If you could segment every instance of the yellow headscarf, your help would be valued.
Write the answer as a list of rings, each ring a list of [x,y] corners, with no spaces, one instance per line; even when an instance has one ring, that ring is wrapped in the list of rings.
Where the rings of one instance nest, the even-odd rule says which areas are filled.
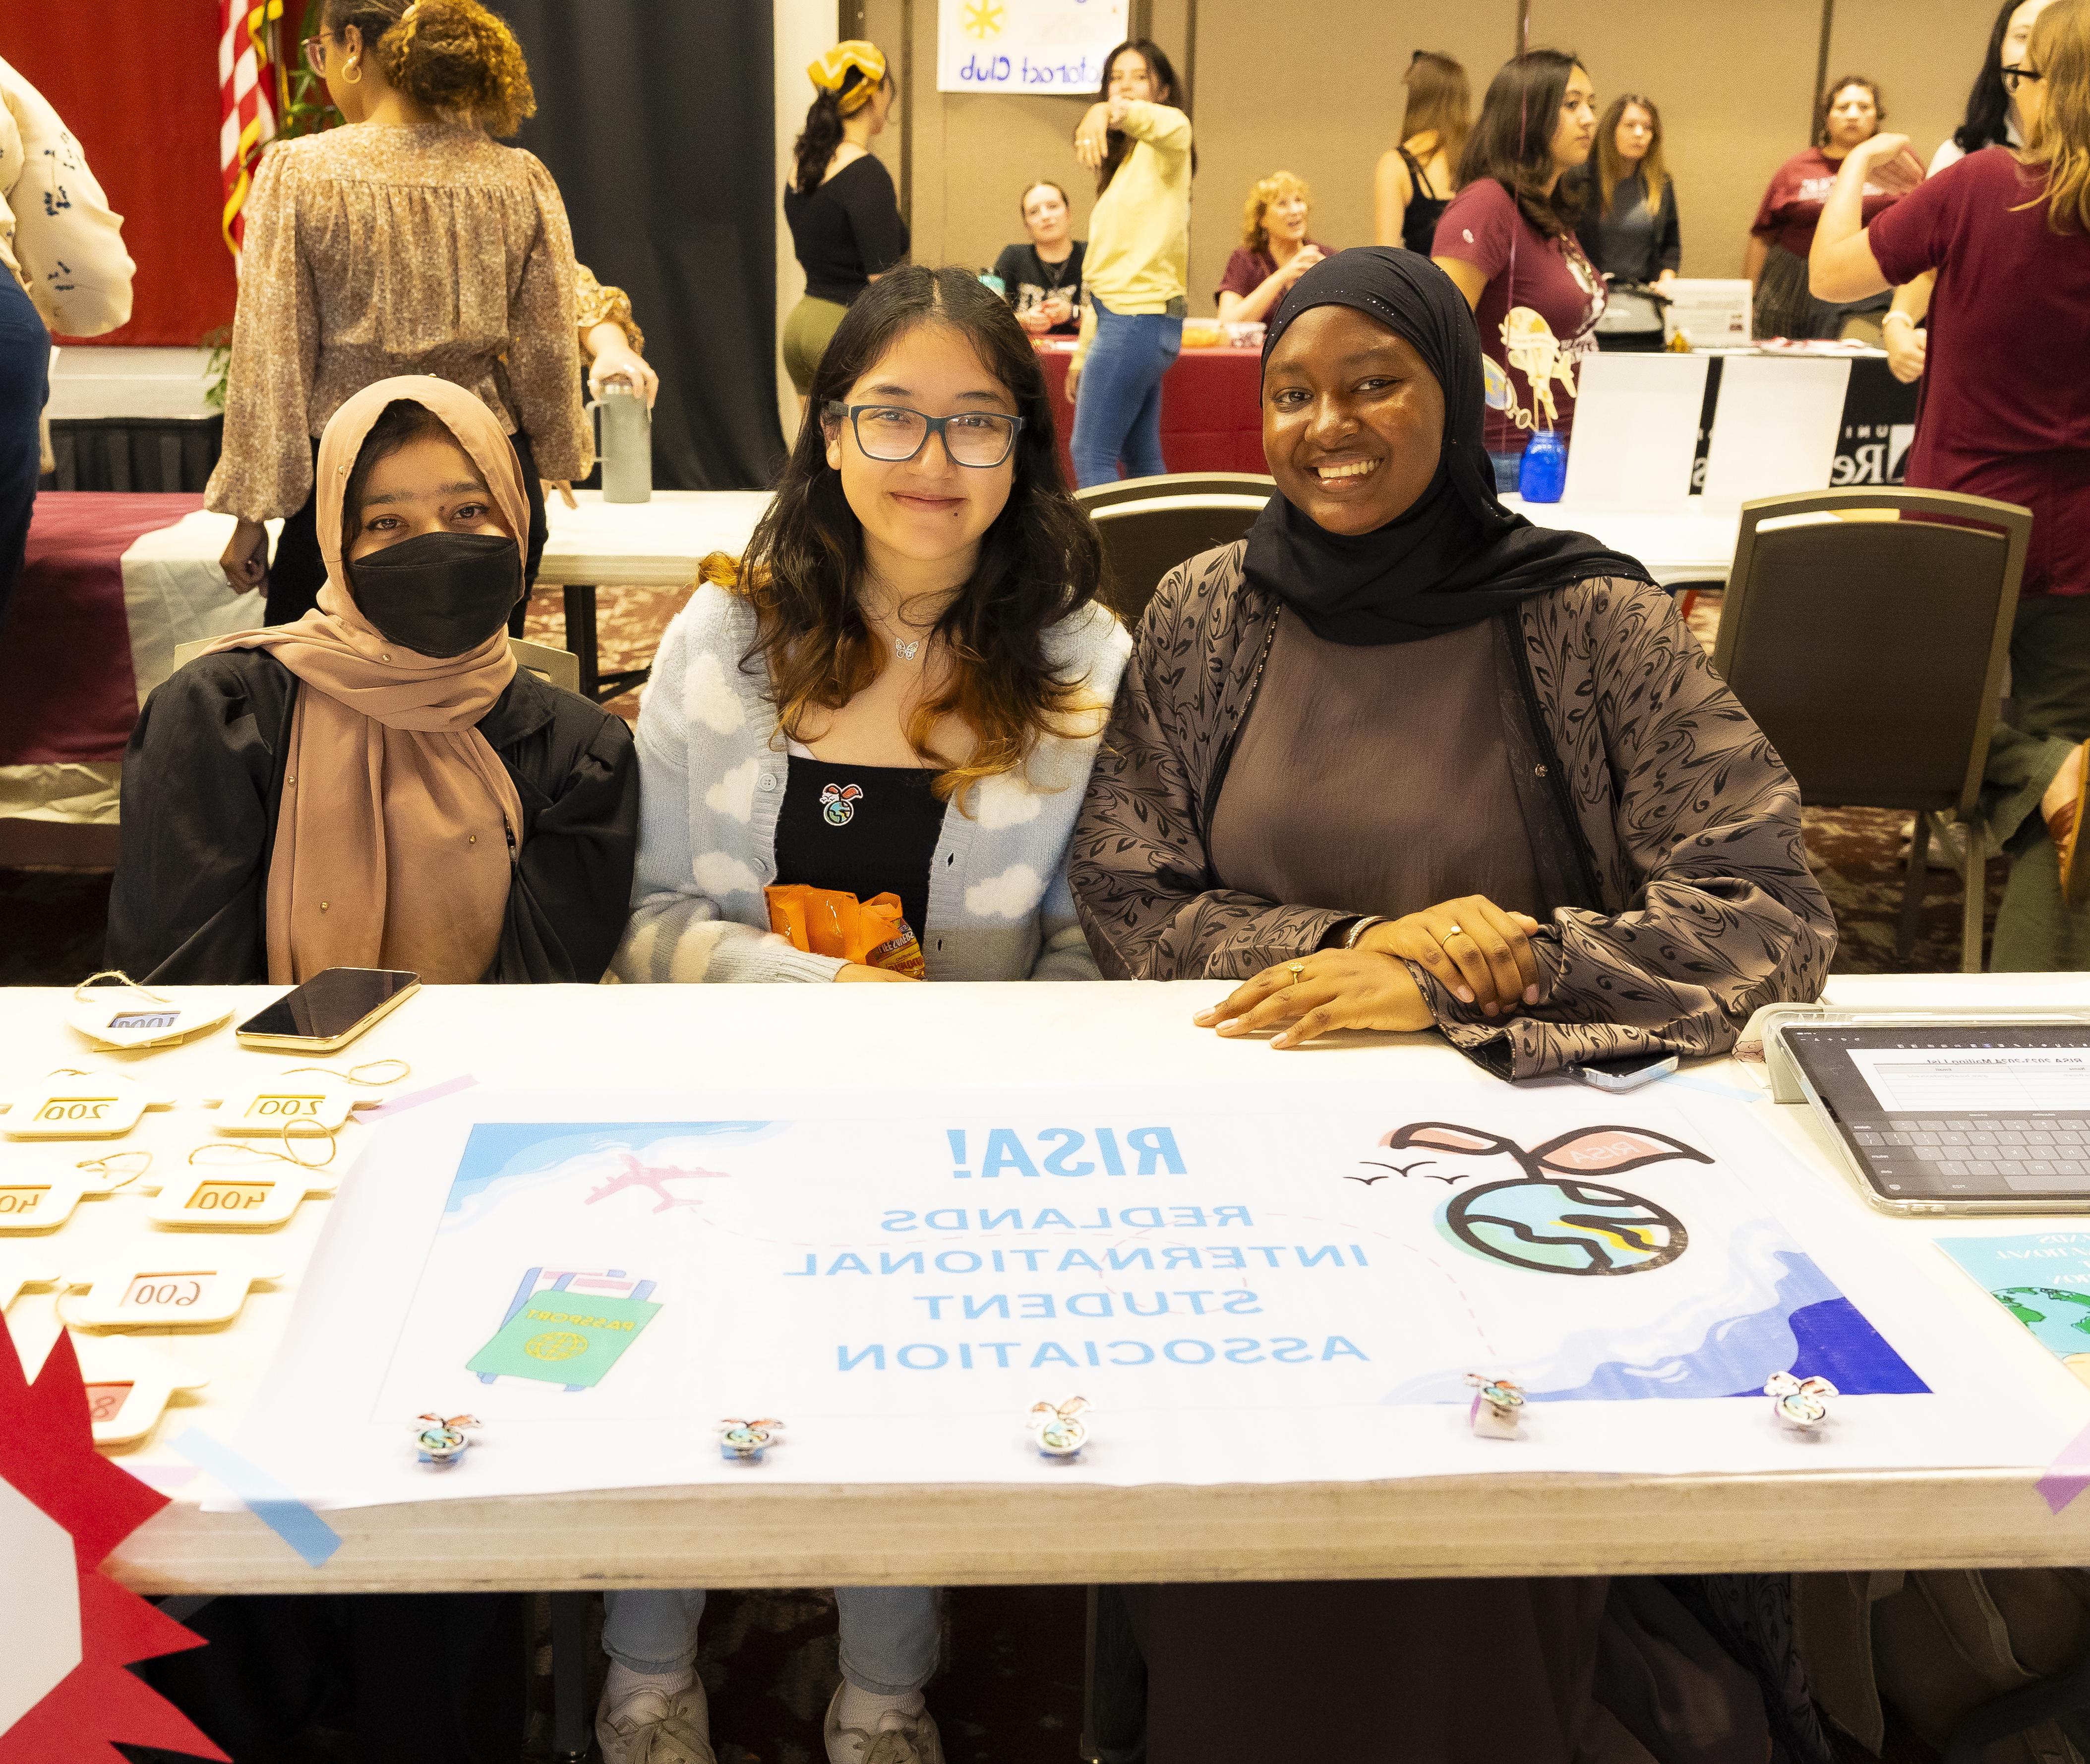
[[[807,67],[808,76],[816,88],[837,95],[839,110],[845,116],[864,106],[886,76],[887,63],[881,49],[866,40],[849,40],[839,43]],[[863,77],[854,88],[845,93],[843,87],[852,68]]]

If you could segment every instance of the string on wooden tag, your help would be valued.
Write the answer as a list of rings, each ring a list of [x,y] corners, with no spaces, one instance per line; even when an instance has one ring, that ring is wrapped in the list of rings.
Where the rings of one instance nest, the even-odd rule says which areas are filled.
[[[385,1087],[398,1082],[411,1074],[412,1068],[407,1061],[393,1056],[361,1063],[342,1072],[325,1066],[307,1065],[290,1069],[281,1075],[286,1078],[303,1073],[315,1073],[338,1079],[345,1082],[364,1087]],[[398,1069],[386,1077],[373,1077],[366,1075],[387,1067]]]
[[[129,1185],[150,1168],[153,1154],[148,1149],[136,1148],[99,1158],[77,1161],[75,1168],[97,1172],[107,1184],[107,1192],[113,1193]],[[133,1160],[140,1160],[118,1181],[111,1180],[116,1166]]]
[[[71,994],[75,1002],[92,1003],[96,1001],[85,995],[101,981],[114,980],[120,983],[118,987],[101,990],[127,990],[159,1004],[173,1004],[173,1000],[132,979],[120,970],[100,970],[75,985]]]
[[[286,1119],[279,1129],[283,1148],[280,1152],[264,1146],[233,1141],[215,1141],[191,1149],[187,1161],[192,1167],[226,1166],[245,1160],[282,1161],[303,1170],[324,1169],[333,1162],[339,1145],[335,1133],[316,1124]],[[313,1161],[297,1155],[293,1148],[294,1138],[324,1138],[327,1146],[326,1156]],[[311,1130],[294,1133],[299,1125]]]

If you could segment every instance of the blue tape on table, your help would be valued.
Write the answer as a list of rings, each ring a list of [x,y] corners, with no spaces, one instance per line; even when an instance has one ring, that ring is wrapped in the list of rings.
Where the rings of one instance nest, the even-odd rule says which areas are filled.
[[[221,1482],[313,1568],[323,1567],[341,1546],[342,1538],[310,1507],[297,1500],[266,1470],[200,1430],[191,1426],[170,1442],[171,1449],[191,1461]]]

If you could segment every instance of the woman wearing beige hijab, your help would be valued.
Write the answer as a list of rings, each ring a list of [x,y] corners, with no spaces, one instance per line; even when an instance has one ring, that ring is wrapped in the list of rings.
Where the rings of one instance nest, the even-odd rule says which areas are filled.
[[[505,627],[520,596],[529,504],[516,454],[495,415],[473,394],[445,380],[416,375],[381,381],[345,401],[319,445],[316,515],[328,576],[316,609],[292,623],[226,637],[159,687],[140,714],[124,765],[122,851],[110,902],[109,960],[139,978],[169,982],[296,983],[333,965],[407,968],[434,983],[596,981],[625,927],[635,848],[639,773],[626,726],[596,706],[517,669]]]

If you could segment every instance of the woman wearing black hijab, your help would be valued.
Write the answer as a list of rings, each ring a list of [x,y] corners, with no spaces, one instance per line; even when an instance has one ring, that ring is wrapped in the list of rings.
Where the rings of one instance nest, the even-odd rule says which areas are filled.
[[[1075,834],[1071,878],[1086,931],[1106,978],[1232,979],[1244,983],[1197,1021],[1231,1037],[1274,1030],[1281,1048],[1335,1029],[1438,1029],[1502,1076],[1527,1078],[1582,1062],[1661,1051],[1721,1052],[1759,1005],[1817,996],[1835,943],[1833,916],[1805,862],[1795,781],[1639,564],[1580,534],[1535,527],[1498,501],[1482,439],[1483,376],[1475,321],[1451,281],[1426,257],[1385,247],[1342,252],[1301,277],[1279,308],[1263,351],[1263,447],[1279,490],[1245,541],[1192,558],[1165,579],[1142,621]]]
[[[1759,1004],[1817,994],[1834,944],[1832,916],[1804,863],[1795,783],[1639,564],[1577,534],[1536,528],[1498,502],[1481,437],[1482,368],[1474,318],[1451,280],[1424,256],[1379,247],[1340,252],[1300,278],[1272,323],[1263,359],[1264,449],[1280,492],[1245,541],[1189,560],[1163,582],[1141,625],[1076,831],[1071,875],[1085,929],[1106,977],[1244,982],[1200,1021],[1230,1036],[1275,1029],[1284,1048],[1337,1029],[1442,1030],[1469,1055],[1516,1078],[1648,1050],[1722,1051]],[[1792,1655],[1784,1582],[1731,1576],[1719,1582],[1582,1578],[1150,1586],[1114,1591],[1146,1663],[1149,1764],[1313,1756],[1397,1764],[1761,1764],[1774,1736],[1792,1758],[1826,1756]],[[1765,1693],[1729,1656],[1757,1662]]]

